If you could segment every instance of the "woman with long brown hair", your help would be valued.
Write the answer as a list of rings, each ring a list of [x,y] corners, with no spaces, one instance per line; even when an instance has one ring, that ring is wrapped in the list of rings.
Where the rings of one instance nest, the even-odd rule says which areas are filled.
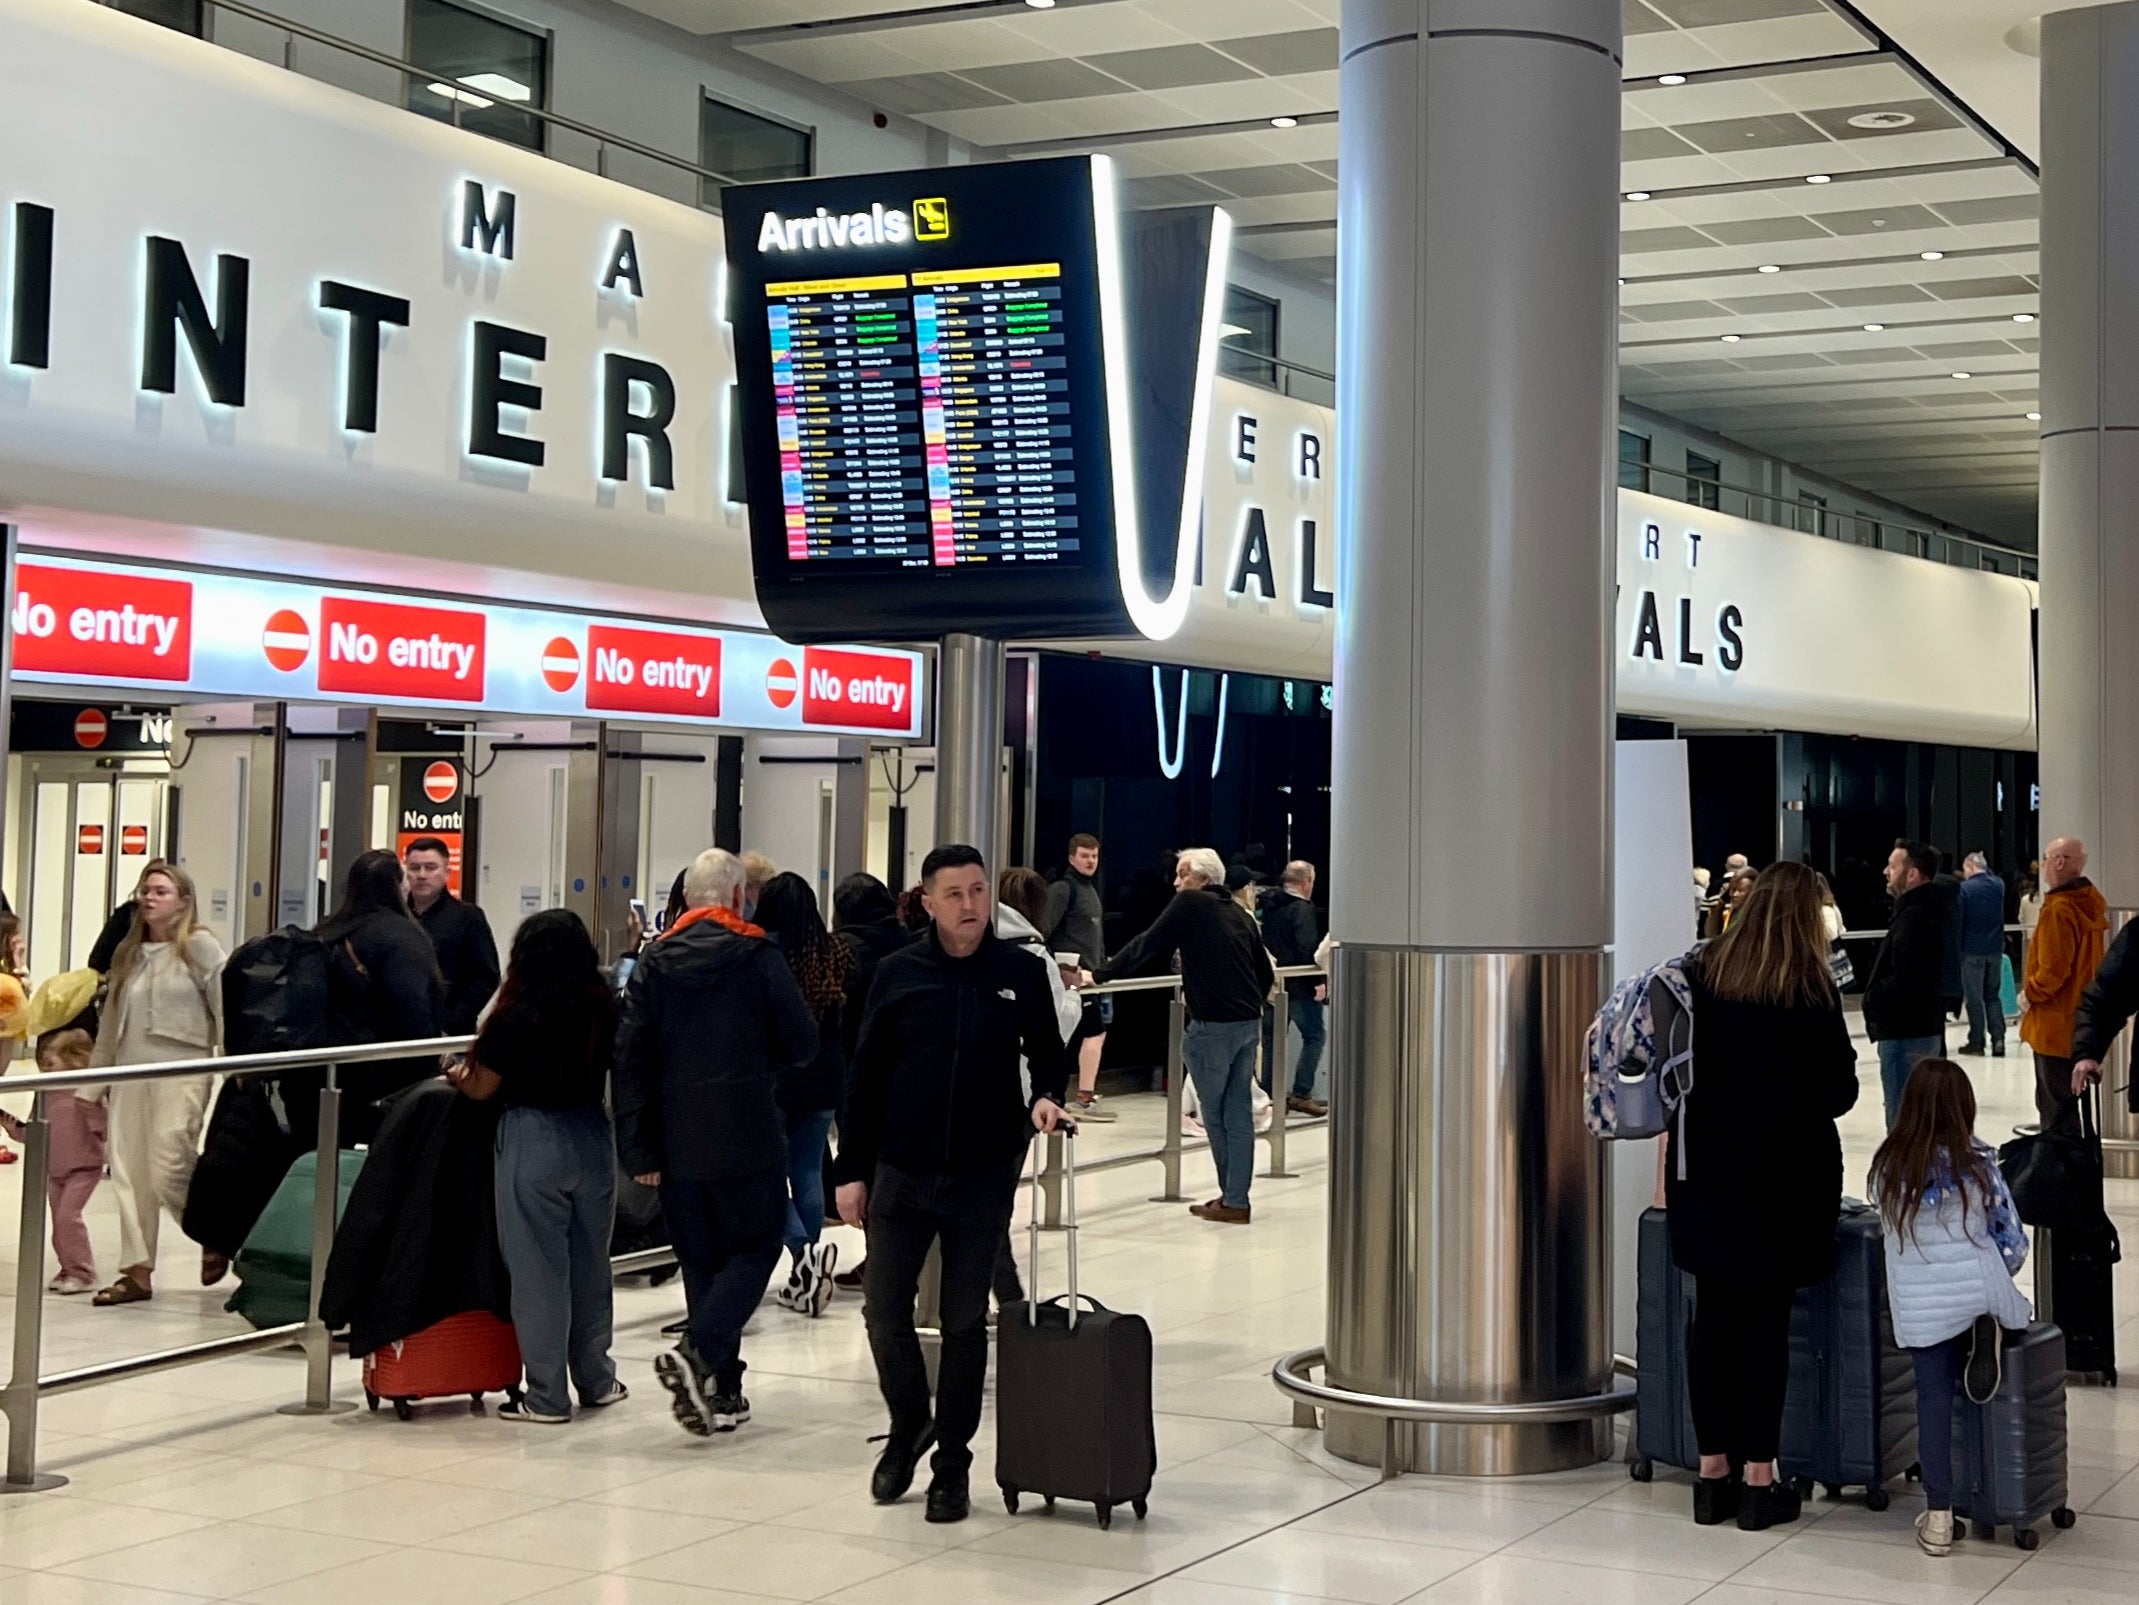
[[[210,1057],[221,1042],[221,945],[199,922],[194,882],[182,868],[157,859],[142,872],[131,929],[116,951],[92,1062],[98,1066],[120,1067]],[[121,1230],[121,1275],[93,1299],[101,1307],[150,1299],[162,1210],[179,1217],[184,1209],[214,1077],[204,1075],[115,1084],[106,1093],[109,1159]],[[201,1283],[210,1287],[228,1271],[228,1261],[220,1252],[202,1250]]]
[[[1776,1474],[1793,1292],[1831,1274],[1842,1184],[1842,1151],[1835,1122],[1857,1099],[1856,1053],[1830,971],[1816,875],[1804,865],[1784,861],[1763,871],[1739,903],[1727,930],[1688,962],[1695,1021],[1692,1089],[1686,1097],[1682,1148],[1667,1166],[1668,1215],[1674,1263],[1697,1279],[1697,1304],[1689,1341],[1689,1389],[1701,1462],[1695,1497],[1695,1521],[1758,1530],[1797,1519],[1800,1499]]]

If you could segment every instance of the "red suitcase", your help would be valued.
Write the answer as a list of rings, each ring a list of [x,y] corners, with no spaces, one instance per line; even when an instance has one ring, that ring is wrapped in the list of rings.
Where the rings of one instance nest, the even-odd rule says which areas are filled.
[[[452,1316],[418,1333],[364,1356],[363,1377],[367,1405],[375,1412],[382,1400],[390,1402],[401,1420],[411,1419],[413,1402],[454,1395],[467,1395],[474,1413],[482,1412],[484,1394],[497,1390],[517,1398],[523,1365],[512,1325],[487,1311],[472,1311]]]

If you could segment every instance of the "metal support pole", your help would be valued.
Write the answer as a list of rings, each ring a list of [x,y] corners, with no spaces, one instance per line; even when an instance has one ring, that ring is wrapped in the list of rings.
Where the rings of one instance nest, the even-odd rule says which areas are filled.
[[[43,1278],[50,1137],[43,1093],[37,1093],[22,1133],[21,1196],[14,1303],[12,1376],[0,1400],[8,1425],[6,1477],[0,1492],[10,1494],[43,1491],[66,1485],[68,1478],[36,1470],[41,1352]],[[12,535],[6,541],[7,567],[12,576]]]
[[[956,632],[945,637],[938,652],[935,834],[933,846],[962,842],[976,847],[985,856],[991,877],[1005,864],[1000,824],[1001,761],[1006,660],[1003,642]]]
[[[1273,1103],[1273,1116],[1269,1140],[1269,1165],[1263,1176],[1273,1179],[1289,1179],[1295,1175],[1287,1169],[1290,1071],[1289,1058],[1289,997],[1281,981],[1272,1008],[1270,1095]]]
[[[1150,1201],[1177,1202],[1182,1199],[1182,1157],[1183,1067],[1182,1046],[1186,1021],[1184,995],[1177,986],[1170,997],[1166,1078],[1166,1126],[1160,1155],[1164,1190]]]
[[[315,1188],[310,1280],[306,1320],[301,1341],[307,1356],[306,1394],[303,1401],[278,1407],[279,1415],[337,1414],[355,1409],[352,1402],[336,1402],[332,1396],[332,1337],[320,1314],[325,1280],[337,1224],[340,1095],[336,1065],[326,1066],[318,1107]]]

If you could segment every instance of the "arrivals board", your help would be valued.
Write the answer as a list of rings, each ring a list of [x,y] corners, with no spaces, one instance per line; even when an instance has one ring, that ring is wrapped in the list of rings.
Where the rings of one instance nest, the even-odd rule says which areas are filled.
[[[764,634],[187,569],[124,565],[28,551],[19,559],[11,614],[17,682],[141,688],[169,702],[184,697],[339,702],[498,715],[594,718],[627,723],[693,723],[737,728],[915,738],[921,733],[922,662],[912,651],[824,644],[794,645]]]
[[[786,637],[932,638],[957,629],[990,634],[1119,635],[1126,630],[1119,568],[1130,472],[1119,239],[1111,166],[1102,158],[1073,158],[735,187],[723,195],[730,277],[725,291],[736,343],[756,585],[767,620]]]

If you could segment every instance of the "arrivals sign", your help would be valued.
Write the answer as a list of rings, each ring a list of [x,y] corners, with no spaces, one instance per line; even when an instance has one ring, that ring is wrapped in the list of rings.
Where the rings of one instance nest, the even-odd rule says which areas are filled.
[[[186,696],[373,703],[476,713],[727,725],[767,730],[917,737],[921,731],[922,661],[915,652],[858,647],[792,646],[771,636],[481,603],[466,603],[216,572],[157,569],[30,554],[19,562],[12,610],[16,678],[30,682],[140,687],[173,701]]]

